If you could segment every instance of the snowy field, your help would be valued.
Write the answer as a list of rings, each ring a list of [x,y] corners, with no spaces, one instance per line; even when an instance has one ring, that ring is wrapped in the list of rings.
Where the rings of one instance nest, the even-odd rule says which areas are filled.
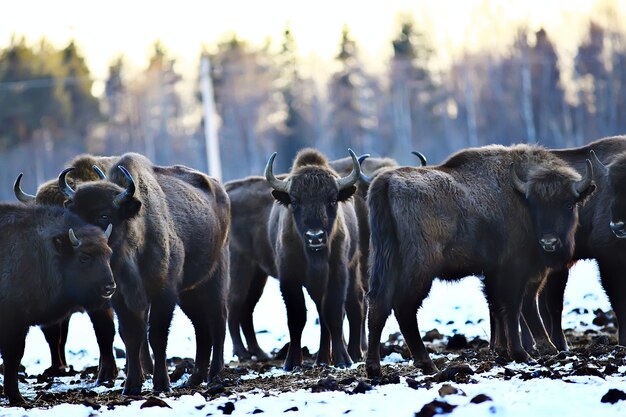
[[[231,402],[235,407],[231,415],[247,415],[262,411],[267,415],[289,414],[304,416],[372,416],[387,415],[412,417],[426,404],[441,398],[438,391],[442,384],[434,384],[431,388],[411,389],[402,376],[399,384],[380,385],[363,394],[349,395],[341,391],[316,393],[303,390],[286,393],[253,392],[209,401],[199,394],[163,399],[171,408],[152,407],[140,409],[145,400],[134,400],[130,405],[96,410],[83,405],[61,405],[48,409],[9,408],[4,397],[0,400],[0,417],[43,416],[75,417],[106,416],[123,417],[176,415],[181,416],[224,415],[224,403]],[[612,387],[626,392],[626,377],[578,376],[560,380],[541,378],[526,380],[516,377],[506,380],[489,377],[503,369],[496,365],[491,372],[473,375],[474,384],[453,384],[465,394],[447,395],[444,401],[456,406],[449,416],[626,416],[626,401],[619,401],[614,404],[602,403],[601,398]],[[436,283],[418,315],[421,331],[437,328],[446,337],[460,332],[470,338],[475,336],[489,340],[488,311],[477,278],[471,277],[455,284]],[[566,292],[563,327],[581,330],[598,328],[592,324],[595,309],[610,310],[610,305],[599,284],[595,262],[579,262],[571,275]],[[267,352],[281,347],[289,340],[285,311],[276,280],[270,279],[255,313],[259,342]],[[69,363],[77,370],[98,364],[98,350],[89,319],[86,314],[75,314],[71,321],[67,346]],[[188,320],[177,308],[169,337],[168,356],[195,357],[195,344],[192,327]],[[49,357],[46,343],[40,330],[32,327],[26,342],[26,351],[22,362],[29,375],[37,375],[49,366]],[[302,342],[312,352],[317,352],[319,335],[314,305],[308,300],[309,315]],[[384,336],[398,331],[397,322],[390,316]],[[411,366],[396,355],[390,355],[382,363],[397,363],[401,366]],[[20,390],[28,401],[34,395],[28,384],[20,384]],[[233,361],[231,340],[226,336],[226,362]],[[475,405],[469,401],[479,394],[485,394],[492,399]],[[532,369],[532,365],[508,364],[509,368]],[[68,388],[61,381],[50,390]],[[123,350],[123,344],[118,336],[114,345]],[[618,373],[624,375],[626,366],[621,366]],[[119,358],[118,367],[123,368],[124,360]],[[282,374],[281,369],[271,374]],[[89,387],[96,391],[106,389]],[[151,385],[146,381],[145,389]]]

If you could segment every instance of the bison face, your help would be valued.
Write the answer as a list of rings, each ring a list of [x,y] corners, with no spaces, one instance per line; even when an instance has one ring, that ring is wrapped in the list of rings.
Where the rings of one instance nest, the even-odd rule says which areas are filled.
[[[360,175],[360,165],[353,151],[349,150],[353,164],[353,169],[348,176],[337,179],[334,172],[326,166],[318,165],[306,165],[295,170],[286,181],[279,180],[273,174],[273,163],[276,153],[271,156],[266,167],[266,178],[273,189],[272,194],[277,201],[290,209],[295,224],[304,245],[309,252],[327,252],[330,239],[337,215],[338,203],[348,200],[356,190],[356,183]]]
[[[119,167],[128,180],[128,187],[125,189],[110,181],[99,181],[83,183],[74,191],[65,180],[65,175],[71,168],[64,170],[59,177],[59,187],[64,193],[68,199],[65,206],[88,223],[99,226],[104,231],[110,223],[115,230],[122,223],[137,216],[141,207],[141,202],[133,196],[135,189],[134,181],[126,169]]]
[[[608,178],[609,192],[607,193],[610,197],[610,221],[609,225],[612,231],[617,238],[622,239],[626,238],[626,197],[623,192],[626,179],[626,155],[619,155],[608,168],[603,166],[601,167],[605,169],[604,173]]]
[[[529,172],[527,182],[520,181],[513,167],[511,171],[513,182],[517,190],[524,195],[528,204],[534,225],[537,241],[545,254],[549,264],[553,266],[562,266],[570,261],[574,252],[574,237],[578,221],[578,207],[585,202],[595,189],[595,184],[591,181],[592,175],[591,163],[587,160],[587,171],[584,178],[580,180],[576,180],[571,170],[552,170],[541,168]]]
[[[88,309],[100,307],[108,301],[114,293],[116,286],[110,266],[110,260],[112,252],[107,242],[110,235],[112,226],[108,226],[105,232],[94,226],[84,226],[75,230],[69,229],[68,233],[56,236],[54,240],[55,249],[61,258],[62,272],[64,283],[64,292],[71,298],[73,302]]]

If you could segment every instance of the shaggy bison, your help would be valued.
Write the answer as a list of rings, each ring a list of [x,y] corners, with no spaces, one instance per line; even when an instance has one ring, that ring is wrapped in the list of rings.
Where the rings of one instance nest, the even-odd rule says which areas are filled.
[[[281,289],[287,312],[290,342],[284,368],[289,371],[302,364],[301,335],[306,319],[306,312],[302,287],[306,288],[316,305],[320,320],[320,346],[316,361],[319,365],[333,362],[338,366],[350,365],[352,361],[346,349],[342,333],[342,326],[347,285],[350,273],[358,274],[358,233],[356,216],[352,204],[349,200],[356,190],[355,185],[360,175],[360,168],[356,156],[350,151],[354,167],[349,175],[340,178],[330,167],[325,157],[316,150],[306,149],[298,152],[291,171],[283,181],[273,175],[273,163],[276,153],[271,156],[265,170],[266,179],[273,189],[272,194],[278,203],[272,207],[269,218],[268,231]]]
[[[0,351],[4,364],[4,390],[11,404],[16,404],[24,401],[18,389],[18,368],[24,352],[25,340],[29,325],[46,324],[61,320],[76,308],[100,308],[111,298],[116,288],[109,262],[112,253],[107,243],[111,230],[111,225],[104,232],[63,209],[50,206],[25,206],[5,203],[0,205]]]
[[[275,200],[271,194],[272,188],[264,177],[251,176],[243,179],[230,181],[225,184],[231,203],[231,224],[230,245],[231,267],[231,284],[228,298],[229,312],[228,316],[229,330],[233,344],[234,354],[243,360],[254,356],[260,360],[267,360],[270,356],[261,349],[256,338],[253,320],[253,312],[265,286],[268,276],[278,277],[268,233],[268,222]],[[358,275],[351,271],[346,298],[346,315],[350,324],[350,335],[348,345],[348,352],[352,359],[360,359],[364,348],[365,294],[363,275],[357,280]],[[383,166],[398,166],[393,160],[386,158],[371,158],[366,161],[363,155],[359,160],[363,169],[370,174]],[[329,161],[330,166],[342,176],[349,175],[353,167],[352,157]],[[363,198],[354,202],[359,217],[358,201],[365,205]],[[367,268],[367,261],[364,265],[359,263],[362,271]],[[247,349],[243,342],[241,332],[246,339]],[[359,235],[361,235],[361,218],[359,218]],[[369,246],[369,234],[364,243]],[[284,174],[277,177],[282,179],[287,178]],[[368,216],[365,211],[365,223]]]
[[[117,375],[117,369],[113,349],[113,344],[115,333],[115,327],[113,319],[113,312],[108,302],[103,308],[91,310],[87,312],[92,322],[99,349],[100,357],[99,369],[97,379],[97,384],[114,379]],[[58,323],[41,326],[50,351],[51,365],[44,373],[51,375],[64,375],[67,365],[65,350],[70,316]],[[68,177],[68,182],[73,185],[79,182],[92,181],[102,178],[102,171],[109,169],[116,157],[95,157],[88,155],[82,155],[77,157],[69,163],[76,169]],[[66,198],[58,186],[58,180],[52,180],[40,185],[36,195],[31,195],[23,191],[20,185],[23,174],[19,174],[14,185],[14,192],[17,199],[25,204],[40,204],[62,206]],[[150,363],[149,353],[144,354]]]
[[[553,150],[551,152],[565,161],[579,172],[583,173],[586,159],[590,157],[594,168],[594,180],[597,185],[597,190],[593,197],[579,212],[580,219],[575,238],[574,260],[591,258],[595,258],[598,264],[601,282],[615,312],[619,326],[618,340],[620,345],[626,345],[626,282],[623,277],[623,272],[626,268],[626,245],[624,223],[626,219],[626,200],[623,196],[626,182],[626,135],[600,139],[582,147]],[[568,268],[550,272],[538,299],[542,319],[555,346],[560,350],[567,350],[567,344],[561,327],[561,317],[563,306],[563,297],[568,275]],[[534,293],[529,293],[526,304],[531,307],[524,309],[524,317],[537,315]],[[530,328],[535,338],[542,333],[538,324]]]
[[[525,145],[508,147],[494,146],[462,150],[439,166],[419,168],[400,168],[382,172],[372,182],[368,195],[371,235],[371,266],[368,321],[369,339],[366,368],[370,377],[381,374],[379,345],[382,330],[392,308],[416,365],[428,374],[437,371],[420,337],[416,314],[435,277],[452,280],[475,274],[484,276],[484,289],[490,309],[493,327],[499,331],[493,339],[498,350],[505,348],[511,358],[518,361],[526,361],[530,357],[522,347],[518,328],[523,294],[528,283],[542,279],[549,268],[561,268],[572,259],[574,247],[574,234],[577,221],[577,207],[594,189],[590,164],[583,179],[564,162],[542,148]]]
[[[69,169],[62,172],[59,178],[59,186],[68,200],[66,207],[90,223],[101,226],[108,221],[114,224],[113,233],[110,240],[113,251],[111,266],[119,289],[112,300],[120,325],[120,333],[126,345],[127,375],[123,394],[140,394],[142,381],[140,354],[148,327],[148,338],[154,354],[154,392],[168,391],[170,385],[166,362],[166,346],[172,314],[177,303],[193,323],[196,336],[196,362],[189,384],[196,385],[209,378],[217,377],[224,364],[223,355],[226,321],[226,308],[225,303],[229,263],[227,240],[230,217],[230,206],[227,194],[218,182],[204,174],[183,166],[161,167],[153,165],[146,157],[130,152],[118,158],[107,173],[108,180],[81,183],[74,189],[65,182]]]

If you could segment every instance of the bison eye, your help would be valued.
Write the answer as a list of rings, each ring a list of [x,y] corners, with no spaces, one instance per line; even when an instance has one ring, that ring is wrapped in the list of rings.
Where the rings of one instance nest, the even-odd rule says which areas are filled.
[[[299,206],[298,202],[294,200],[293,199],[290,203],[291,206],[293,210],[296,210]]]
[[[100,219],[103,220],[108,220],[109,218],[109,216],[105,214],[104,214],[100,216]]]
[[[334,199],[330,201],[329,204],[330,207],[335,207],[337,205],[337,201],[338,200]]]
[[[79,256],[79,261],[82,263],[87,263],[91,260],[91,256],[83,254]]]
[[[573,210],[575,206],[575,204],[573,203],[570,203],[566,204],[566,209],[569,210]]]

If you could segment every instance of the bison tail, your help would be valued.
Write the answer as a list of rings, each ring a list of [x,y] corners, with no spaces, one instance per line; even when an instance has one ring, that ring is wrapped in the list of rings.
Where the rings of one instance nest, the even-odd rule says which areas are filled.
[[[369,217],[371,236],[370,263],[370,277],[368,297],[372,299],[377,299],[385,293],[389,284],[390,275],[393,268],[398,269],[399,265],[398,246],[395,223],[389,201],[389,177],[383,174],[376,178],[370,187],[368,194]]]

